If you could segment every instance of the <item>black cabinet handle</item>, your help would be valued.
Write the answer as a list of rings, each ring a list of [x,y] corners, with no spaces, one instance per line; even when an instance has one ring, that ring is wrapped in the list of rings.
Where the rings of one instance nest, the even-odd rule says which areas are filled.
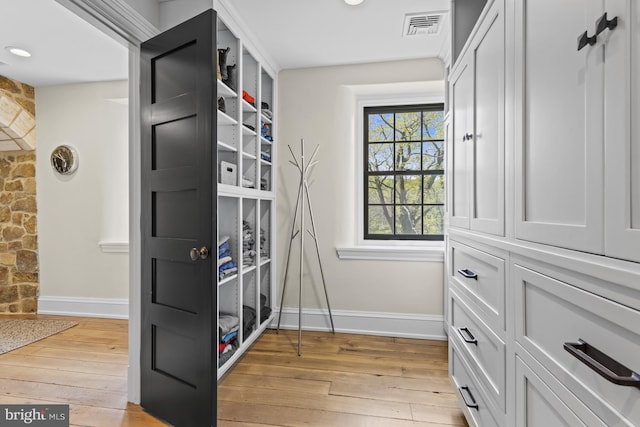
[[[468,386],[462,386],[458,388],[464,402],[467,407],[472,408],[477,410],[480,408],[479,407],[475,399],[471,393]],[[466,395],[467,393],[469,397],[472,403],[467,399]],[[466,393],[463,393],[463,389],[466,392]]]
[[[564,348],[568,352],[597,373],[612,383],[623,386],[640,387],[640,375],[629,369],[612,358],[579,338],[578,343],[564,343]]]
[[[606,29],[613,30],[617,27],[618,21],[618,17],[614,17],[613,19],[609,20],[607,18],[607,13],[605,12],[603,16],[600,17],[596,23],[596,32],[594,37],[600,34]]]
[[[478,280],[478,275],[474,271],[467,269],[458,269],[457,272],[466,278]]]
[[[577,50],[579,51],[587,45],[593,46],[596,42],[597,41],[597,37],[596,35],[590,36],[592,37],[588,36],[587,31],[586,31],[578,37],[578,48]]]
[[[465,328],[458,328],[458,331],[463,340],[467,343],[478,345],[478,343],[477,339],[475,339],[474,335],[470,332],[468,328],[464,327]]]

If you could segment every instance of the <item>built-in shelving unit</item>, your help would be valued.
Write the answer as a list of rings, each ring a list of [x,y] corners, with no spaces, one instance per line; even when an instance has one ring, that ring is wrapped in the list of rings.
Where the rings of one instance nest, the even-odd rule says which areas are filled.
[[[275,120],[273,116],[274,88],[274,78],[235,31],[218,16],[217,21],[217,49],[228,50],[224,67],[231,65],[234,75],[229,79],[221,69],[220,77],[228,78],[217,81],[218,113],[217,131],[218,137],[218,243],[228,242],[232,260],[231,273],[219,272],[217,281],[218,297],[218,315],[230,315],[238,319],[239,330],[229,345],[233,347],[229,350],[218,350],[218,378],[225,374],[240,356],[268,325],[272,317],[271,309],[275,291],[272,286],[275,272],[272,257],[274,250],[272,236],[274,225],[273,205],[275,194],[272,184],[272,172],[275,150],[272,132]],[[222,342],[223,337],[217,336],[218,343]]]

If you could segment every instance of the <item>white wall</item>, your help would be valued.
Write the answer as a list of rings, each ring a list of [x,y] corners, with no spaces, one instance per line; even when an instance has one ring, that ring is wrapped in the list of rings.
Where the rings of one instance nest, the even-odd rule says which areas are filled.
[[[36,88],[36,102],[37,158],[36,169],[41,297],[103,298],[128,299],[128,253],[104,253],[98,243],[102,241],[113,242],[128,242],[128,112],[126,103],[128,88],[127,81],[79,84]],[[60,176],[51,169],[49,157],[54,147],[63,144],[75,147],[79,158],[79,167],[72,176]]]
[[[356,166],[361,159],[356,157],[358,127],[356,102],[363,93],[389,96],[394,87],[400,91],[403,86],[421,87],[420,82],[437,82],[440,95],[444,90],[442,61],[436,59],[300,69],[281,71],[279,75],[278,99],[279,125],[276,143],[278,148],[278,199],[277,206],[279,287],[283,282],[287,246],[298,185],[298,172],[290,163],[289,143],[298,154],[300,138],[305,138],[308,154],[319,144],[319,165],[314,169],[311,193],[324,271],[332,309],[337,310],[427,315],[439,315],[443,313],[442,301],[443,266],[441,262],[412,262],[339,260],[336,254],[335,246],[354,246],[357,233],[355,215],[357,209]],[[311,239],[307,236],[306,263],[313,273],[306,276],[303,288],[303,308],[324,307],[324,294]],[[299,275],[297,249],[292,252],[296,256],[291,263],[284,307],[298,307],[297,286]]]

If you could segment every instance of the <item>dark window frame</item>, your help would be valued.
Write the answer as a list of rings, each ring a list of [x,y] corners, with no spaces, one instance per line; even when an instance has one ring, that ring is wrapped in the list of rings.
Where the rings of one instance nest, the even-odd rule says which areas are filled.
[[[365,240],[444,241],[444,234],[396,234],[396,207],[405,205],[397,202],[395,193],[396,183],[395,177],[400,175],[421,176],[421,189],[424,184],[424,175],[440,175],[444,178],[444,161],[442,165],[443,169],[433,170],[396,170],[395,145],[400,141],[396,141],[395,122],[395,113],[442,111],[444,116],[444,103],[430,103],[426,104],[414,104],[408,105],[363,107],[363,157],[364,165],[363,172],[364,206],[363,213],[363,235]],[[369,115],[380,113],[394,113],[394,141],[374,142],[369,142]],[[369,204],[369,176],[394,176],[393,204],[375,203]],[[369,206],[393,206],[393,234],[377,234],[369,233],[368,227],[369,221]],[[394,143],[393,170],[387,171],[369,171],[369,145],[379,143]],[[420,143],[421,168],[424,155],[424,142],[429,141],[441,142],[444,146],[444,139],[424,139],[423,129],[421,125],[421,137],[419,141],[401,141],[407,143]],[[424,208],[430,206],[444,206],[444,203],[424,203],[424,188],[420,194],[422,204],[407,204],[411,206],[421,206],[421,211],[424,221]],[[424,222],[421,229],[424,231]]]

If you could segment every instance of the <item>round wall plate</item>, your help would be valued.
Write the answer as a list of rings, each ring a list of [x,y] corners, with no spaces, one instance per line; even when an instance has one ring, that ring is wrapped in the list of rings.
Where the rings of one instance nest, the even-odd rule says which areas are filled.
[[[78,168],[78,160],[76,151],[72,147],[65,145],[60,145],[53,150],[51,154],[51,165],[55,171],[62,175],[68,175],[73,173]]]

